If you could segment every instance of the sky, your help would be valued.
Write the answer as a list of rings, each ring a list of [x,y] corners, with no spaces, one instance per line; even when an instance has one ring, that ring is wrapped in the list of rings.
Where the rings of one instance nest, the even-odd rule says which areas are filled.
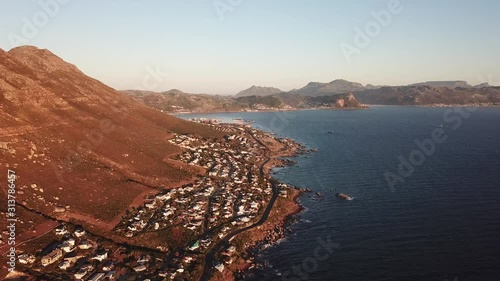
[[[486,82],[500,86],[500,0],[352,0],[155,0],[2,0],[0,7],[0,49],[7,50],[20,45],[32,45],[49,50],[65,60],[74,64],[86,74],[120,90],[131,89],[162,91],[176,88],[189,93],[234,94],[253,85],[277,87],[285,91],[305,86],[309,82],[327,82],[340,79],[375,85],[402,85],[424,81],[445,80],[465,80],[472,84]]]

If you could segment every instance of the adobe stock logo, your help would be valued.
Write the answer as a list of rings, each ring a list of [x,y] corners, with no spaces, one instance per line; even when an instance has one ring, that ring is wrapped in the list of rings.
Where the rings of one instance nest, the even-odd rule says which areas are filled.
[[[313,272],[317,271],[321,262],[325,262],[327,260],[333,255],[334,251],[340,247],[340,244],[331,241],[332,236],[328,236],[326,240],[319,238],[317,240],[318,245],[313,251],[311,256],[308,257],[303,260],[302,263],[292,266],[292,269],[287,270],[282,273],[281,281],[295,281],[308,280],[310,276]]]
[[[382,31],[382,28],[388,27],[391,23],[395,15],[399,14],[405,9],[399,0],[391,0],[387,3],[387,7],[377,12],[373,10],[370,13],[373,19],[365,24],[364,28],[355,27],[354,32],[353,43],[351,44],[344,42],[340,43],[340,48],[344,56],[348,63],[351,63],[353,55],[359,55],[363,49],[367,48],[375,37],[379,36]]]
[[[225,17],[224,15],[228,12],[231,12],[235,10],[235,8],[243,3],[243,0],[214,0],[212,4],[218,16],[221,21],[224,21]]]
[[[416,148],[409,153],[407,157],[399,155],[398,159],[399,163],[395,172],[387,171],[383,174],[385,179],[392,192],[396,192],[396,186],[403,183],[416,172],[417,167],[422,166],[428,158],[432,156],[437,150],[439,146],[444,144],[449,138],[449,132],[458,130],[463,125],[464,121],[470,118],[477,109],[477,107],[471,108],[456,108],[446,110],[443,115],[443,122],[440,127],[436,127],[430,132],[429,137],[422,140],[416,139],[414,141]]]
[[[37,36],[41,29],[45,28],[49,24],[50,20],[58,15],[61,9],[61,5],[66,5],[72,0],[41,0],[37,3],[40,9],[35,12],[30,19],[24,16],[21,20],[23,24],[21,28],[20,34],[11,32],[7,35],[9,41],[12,47],[23,45],[27,45],[30,39],[32,39]]]

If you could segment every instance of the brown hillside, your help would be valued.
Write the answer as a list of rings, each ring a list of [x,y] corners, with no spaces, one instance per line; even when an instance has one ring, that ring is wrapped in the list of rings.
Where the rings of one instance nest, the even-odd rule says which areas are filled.
[[[204,126],[181,120],[152,109],[84,74],[75,67],[46,50],[25,46],[6,52],[0,49],[0,164],[1,170],[0,183],[3,187],[7,180],[7,167],[15,170],[18,176],[18,201],[27,207],[54,216],[66,219],[83,217],[101,219],[100,225],[105,226],[102,220],[109,221],[116,218],[135,198],[152,190],[176,186],[190,179],[198,172],[191,167],[169,160],[169,155],[179,152],[178,148],[167,142],[172,132],[196,134],[206,138],[221,137],[219,133]],[[55,212],[56,207],[66,207],[70,209],[59,213]],[[4,199],[6,195],[4,188],[1,195]],[[94,224],[99,225],[97,219]]]

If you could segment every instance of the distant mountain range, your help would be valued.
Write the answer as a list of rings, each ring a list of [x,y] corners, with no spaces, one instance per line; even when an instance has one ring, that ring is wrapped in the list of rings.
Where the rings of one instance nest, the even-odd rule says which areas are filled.
[[[470,88],[474,86],[469,85],[466,81],[462,81],[458,80],[459,81],[430,81],[419,83],[415,83],[408,86],[422,86],[441,87],[446,87],[454,89],[455,88]]]
[[[361,102],[366,104],[381,105],[403,105],[426,106],[443,106],[458,105],[487,106],[500,105],[500,87],[484,87],[480,88],[470,87],[466,88],[462,87],[453,88],[445,87],[436,87],[425,85],[417,85],[415,86],[381,87],[382,88],[361,91],[355,93],[356,98]]]
[[[229,96],[198,94],[188,94],[178,90],[172,90],[160,93],[135,91],[121,91],[143,102],[147,105],[168,112],[221,112],[255,110],[273,110],[323,108],[363,108],[363,104],[384,105],[444,106],[456,105],[495,106],[500,104],[500,87],[494,87],[486,83],[473,86],[464,81],[431,81],[413,84],[406,86],[377,86],[369,84],[365,86],[361,84],[341,79],[337,79],[327,83],[311,82],[302,88],[284,92],[277,88],[253,86],[233,96]]]
[[[473,86],[469,84],[465,81],[457,80],[459,81],[430,81],[421,83],[417,83],[409,85],[410,86],[422,86],[441,87],[445,87],[453,89],[458,88],[478,88],[493,87],[488,83],[484,83],[477,85]]]
[[[270,95],[232,96],[227,96],[185,93],[175,90],[159,93],[132,90],[122,91],[122,92],[136,99],[141,101],[148,106],[170,113],[189,112],[223,112],[242,111],[265,110],[282,110],[305,109],[317,108],[340,109],[348,109],[361,108],[364,106],[358,102],[352,94],[335,94],[323,96],[313,97],[292,93],[279,93]]]
[[[319,96],[344,93],[355,93],[367,90],[372,90],[379,89],[383,87],[401,87],[399,86],[377,86],[369,84],[365,86],[361,83],[353,82],[341,79],[337,79],[327,83],[315,82],[311,82],[302,88],[291,90],[290,93],[298,94],[308,96]],[[458,81],[431,81],[412,84],[407,86],[427,86],[439,88],[440,87],[446,87],[451,89],[462,88],[472,89],[473,88],[478,88],[491,87],[487,82],[476,86],[472,86],[465,81]],[[278,89],[274,88],[253,86],[252,88],[242,91],[235,96],[239,97],[244,96],[258,95],[260,96],[271,95],[282,92]],[[272,88],[275,91],[271,91]]]
[[[314,108],[337,109],[355,109],[365,107],[357,101],[353,94],[349,93],[341,94],[335,94],[315,97],[292,93],[280,93],[269,96],[254,96],[240,97],[236,99],[237,103],[244,105],[250,108],[259,109],[258,107],[263,105],[268,108],[287,109],[310,109]]]

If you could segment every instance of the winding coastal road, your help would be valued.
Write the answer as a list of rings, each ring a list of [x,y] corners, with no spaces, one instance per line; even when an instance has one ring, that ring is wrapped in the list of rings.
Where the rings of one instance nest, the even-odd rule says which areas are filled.
[[[275,179],[270,179],[272,186],[272,196],[264,212],[259,220],[255,223],[249,226],[239,229],[233,231],[220,240],[209,250],[205,256],[204,260],[203,271],[199,281],[208,281],[210,278],[212,273],[215,256],[222,248],[227,245],[232,238],[241,233],[261,225],[266,221],[279,195],[278,183]],[[266,160],[261,164],[259,169],[261,177],[265,177],[264,167],[271,159],[268,154],[270,150],[268,146],[266,145],[260,140],[254,136],[251,132],[247,130],[247,131],[256,141],[267,149],[265,156]]]

